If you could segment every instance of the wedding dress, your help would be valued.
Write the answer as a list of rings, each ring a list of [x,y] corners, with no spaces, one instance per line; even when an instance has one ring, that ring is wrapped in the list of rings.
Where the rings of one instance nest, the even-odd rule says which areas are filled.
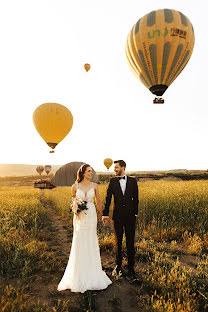
[[[77,186],[76,197],[87,201],[87,209],[80,212],[78,217],[74,213],[73,220],[73,236],[71,250],[66,268],[63,276],[57,287],[58,291],[69,289],[73,292],[79,292],[83,293],[88,290],[101,290],[107,288],[112,282],[102,269],[97,233],[97,217],[96,208],[94,204],[94,198],[95,194],[94,187],[91,187],[87,193],[86,193],[81,189]]]

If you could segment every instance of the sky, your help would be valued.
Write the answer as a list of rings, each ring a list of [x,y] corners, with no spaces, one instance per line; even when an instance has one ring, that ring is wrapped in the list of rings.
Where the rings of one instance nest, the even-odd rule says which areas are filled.
[[[208,116],[207,83],[206,74],[208,65],[206,59],[208,49],[206,21],[208,5],[206,1],[184,0],[169,1],[109,0],[102,1],[94,0],[17,0],[0,1],[0,91],[1,108],[0,121],[1,145],[0,164],[53,164],[60,165],[75,161],[82,161],[90,164],[97,171],[106,171],[103,162],[103,158],[124,159],[127,164],[127,171],[186,169],[208,169],[208,146],[207,142],[208,130]],[[151,11],[165,8],[174,9],[184,13],[193,24],[195,35],[195,44],[192,56],[185,68],[164,94],[165,105],[153,105],[154,96],[132,73],[127,63],[125,53],[125,45],[128,34],[134,24],[143,16]],[[54,102],[64,105],[71,111],[74,119],[72,130],[56,148],[54,154],[49,153],[50,149],[35,129],[32,119],[33,112],[40,105],[47,102]],[[91,63],[91,70],[87,73],[83,67],[85,63]]]

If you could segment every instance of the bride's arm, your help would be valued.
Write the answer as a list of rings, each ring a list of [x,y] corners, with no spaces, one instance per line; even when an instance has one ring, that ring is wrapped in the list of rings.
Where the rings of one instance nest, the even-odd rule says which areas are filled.
[[[78,216],[79,213],[77,211],[78,207],[76,201],[75,202],[77,188],[76,184],[73,184],[72,187],[71,191],[72,193],[72,197],[74,209],[72,209],[74,213]]]
[[[99,193],[98,185],[95,183],[94,184],[95,194],[96,202],[100,212],[100,213],[102,217],[102,204]]]
[[[74,184],[73,183],[71,191],[72,193],[72,198],[74,199],[76,196],[76,185]]]

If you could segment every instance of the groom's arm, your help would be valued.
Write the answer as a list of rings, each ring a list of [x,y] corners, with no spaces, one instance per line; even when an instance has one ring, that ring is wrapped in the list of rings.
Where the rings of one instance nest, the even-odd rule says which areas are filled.
[[[138,187],[136,179],[134,179],[135,183],[134,188],[133,200],[134,204],[134,208],[135,216],[139,215],[138,214],[139,197],[139,194]]]
[[[112,179],[111,179],[108,187],[107,192],[105,203],[105,207],[103,211],[103,217],[108,217],[109,211],[109,209],[111,202],[113,192],[112,183]]]

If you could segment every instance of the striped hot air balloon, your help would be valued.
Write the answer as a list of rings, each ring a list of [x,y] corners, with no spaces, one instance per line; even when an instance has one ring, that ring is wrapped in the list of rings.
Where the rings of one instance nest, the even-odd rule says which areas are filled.
[[[178,11],[169,9],[161,9],[159,10],[153,11],[140,18],[136,24],[132,28],[128,36],[126,46],[126,54],[127,60],[133,72],[150,91],[157,96],[162,96],[163,94],[184,68],[189,60],[192,54],[195,39],[193,26],[187,17],[182,13]]]

